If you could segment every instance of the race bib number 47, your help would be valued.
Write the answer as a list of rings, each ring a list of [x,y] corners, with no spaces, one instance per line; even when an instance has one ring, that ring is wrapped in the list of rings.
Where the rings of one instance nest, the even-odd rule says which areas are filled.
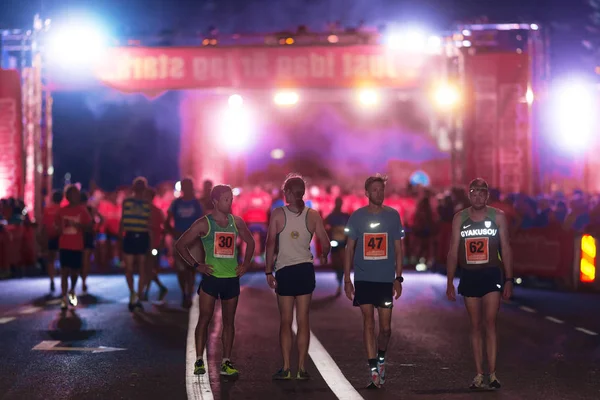
[[[467,238],[465,241],[465,246],[466,260],[467,264],[483,264],[489,262],[489,238],[485,237],[478,238]]]
[[[388,237],[387,233],[363,233],[363,260],[383,260],[388,259]]]
[[[232,232],[215,232],[214,241],[214,258],[234,258],[235,252],[235,234]]]

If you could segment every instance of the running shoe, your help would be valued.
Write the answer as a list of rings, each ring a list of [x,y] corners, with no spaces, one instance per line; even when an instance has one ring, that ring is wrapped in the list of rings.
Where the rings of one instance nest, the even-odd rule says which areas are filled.
[[[380,388],[381,384],[380,383],[380,376],[377,370],[375,369],[369,371],[370,372],[371,378],[369,384],[367,385],[367,389],[376,389]]]
[[[221,365],[220,375],[227,376],[235,376],[239,375],[239,371],[235,368],[231,362],[231,361],[228,360],[224,362]]]
[[[380,385],[383,385],[385,382],[385,359],[380,357],[378,357],[378,364],[377,364],[380,382]]]
[[[289,369],[285,370],[282,368],[272,376],[273,380],[290,380],[291,378],[291,372]]]
[[[501,384],[499,380],[497,378],[495,372],[494,373],[490,373],[489,378],[489,388],[494,389],[499,389],[501,388]]]
[[[204,365],[203,359],[199,359],[195,362],[194,367],[194,375],[203,375],[206,373],[206,369]]]
[[[310,379],[310,375],[305,371],[303,370],[299,370],[297,373],[296,379],[299,380],[308,380]]]
[[[485,388],[484,381],[484,376],[481,374],[477,374],[474,378],[470,386],[470,389],[481,389]]]
[[[76,295],[74,294],[76,293],[70,292],[68,296],[69,303],[74,307],[76,307],[78,303],[78,300]]]

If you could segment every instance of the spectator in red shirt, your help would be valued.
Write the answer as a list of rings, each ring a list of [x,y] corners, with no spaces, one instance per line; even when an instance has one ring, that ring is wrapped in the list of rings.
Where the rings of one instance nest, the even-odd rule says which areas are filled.
[[[50,279],[50,291],[55,292],[55,285],[54,281],[55,273],[55,260],[56,262],[59,247],[58,244],[59,238],[55,223],[57,213],[58,213],[61,207],[60,205],[63,199],[63,193],[60,191],[54,191],[51,198],[51,203],[46,206],[43,211],[42,227],[44,242],[46,245],[46,266],[48,275]]]
[[[88,231],[92,229],[92,218],[85,205],[80,204],[80,190],[75,186],[71,185],[65,190],[65,194],[68,204],[60,209],[56,215],[56,226],[59,237],[59,256],[61,267],[61,278],[62,296],[61,309],[66,310],[69,303],[73,306],[77,306],[77,298],[75,294],[75,288],[77,280],[83,265],[84,239],[84,232]],[[69,275],[71,278],[71,287],[67,297]]]

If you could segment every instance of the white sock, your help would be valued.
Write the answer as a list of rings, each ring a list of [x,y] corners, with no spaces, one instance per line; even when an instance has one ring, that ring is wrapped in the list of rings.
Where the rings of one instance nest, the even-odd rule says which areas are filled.
[[[228,358],[223,358],[222,360],[222,364],[228,361],[230,361],[230,359]]]

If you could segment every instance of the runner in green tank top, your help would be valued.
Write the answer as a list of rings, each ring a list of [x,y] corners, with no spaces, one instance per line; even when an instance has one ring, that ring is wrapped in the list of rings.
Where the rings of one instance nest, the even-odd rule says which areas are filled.
[[[244,221],[240,217],[231,215],[233,196],[231,188],[225,185],[216,185],[211,192],[211,199],[214,205],[212,213],[197,220],[180,238],[175,244],[175,248],[188,265],[202,273],[203,277],[198,290],[199,298],[199,317],[196,329],[196,351],[197,359],[194,365],[194,374],[201,375],[206,373],[205,361],[203,356],[208,336],[208,327],[211,321],[216,300],[220,298],[222,304],[223,334],[223,359],[221,364],[220,375],[239,375],[230,359],[234,340],[234,322],[240,288],[239,278],[244,275],[250,265],[255,246],[254,240]],[[195,259],[190,252],[190,248],[199,238],[202,242],[205,254],[205,259],[203,263]],[[246,243],[246,248],[243,263],[238,266],[237,236]]]
[[[469,196],[471,207],[454,215],[451,241],[447,264],[447,296],[449,300],[456,301],[456,290],[454,286],[454,278],[458,264],[463,269],[458,291],[463,296],[471,324],[471,339],[477,373],[471,384],[470,389],[480,389],[485,388],[483,370],[483,326],[485,331],[489,378],[487,386],[492,389],[498,389],[502,386],[496,375],[497,340],[496,335],[496,320],[502,296],[507,301],[512,295],[513,281],[511,251],[508,233],[508,224],[504,214],[501,210],[486,206],[489,196],[487,183],[481,177],[472,181],[469,186]],[[504,272],[504,281],[502,277],[502,268]]]

